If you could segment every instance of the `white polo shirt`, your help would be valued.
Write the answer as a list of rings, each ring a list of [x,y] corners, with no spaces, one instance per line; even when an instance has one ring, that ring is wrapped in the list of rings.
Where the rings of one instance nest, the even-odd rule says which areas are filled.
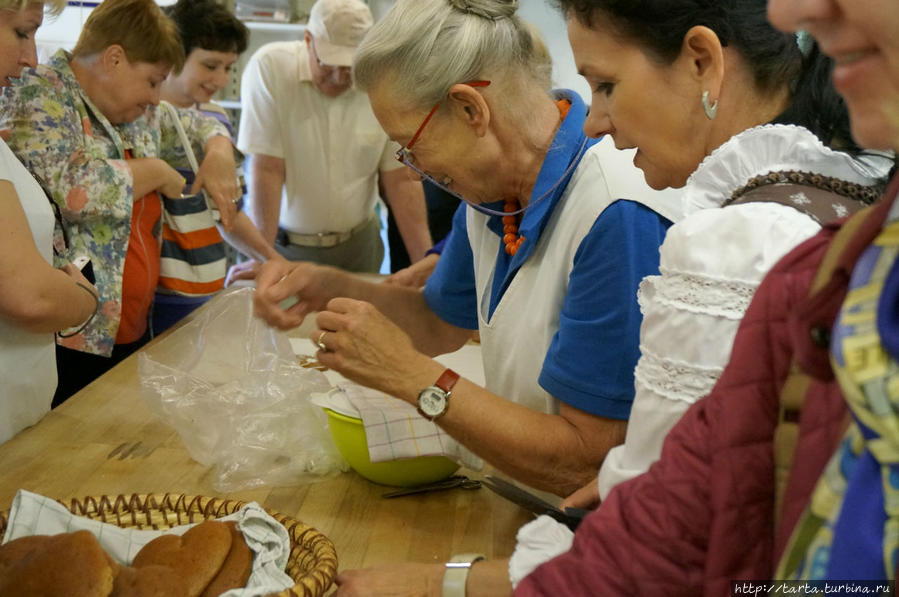
[[[252,56],[244,71],[241,90],[242,108],[237,146],[244,154],[264,154],[285,159],[286,178],[281,200],[280,227],[296,233],[345,232],[362,223],[372,215],[377,197],[378,172],[392,170],[403,166],[393,158],[399,146],[390,141],[375,118],[365,94],[353,88],[334,98],[326,97],[312,83],[305,41],[267,43]]]

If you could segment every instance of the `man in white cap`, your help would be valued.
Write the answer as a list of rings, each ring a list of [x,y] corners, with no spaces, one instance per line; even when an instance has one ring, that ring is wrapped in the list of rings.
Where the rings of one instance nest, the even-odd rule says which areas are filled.
[[[374,209],[379,189],[391,208],[412,261],[420,260],[431,244],[421,183],[393,157],[399,147],[388,139],[372,113],[366,95],[353,89],[350,69],[354,50],[374,22],[368,6],[359,0],[318,0],[311,10],[303,41],[267,43],[252,56],[243,73],[241,93],[242,108],[237,147],[248,156],[249,214],[263,235],[286,258],[334,265],[351,271],[378,272],[384,255],[379,222]]]

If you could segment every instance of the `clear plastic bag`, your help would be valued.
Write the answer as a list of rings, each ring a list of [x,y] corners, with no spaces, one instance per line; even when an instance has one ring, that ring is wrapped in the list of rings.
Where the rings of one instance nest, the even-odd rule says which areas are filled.
[[[214,466],[214,486],[217,491],[230,492],[263,485],[291,485],[349,469],[339,454],[328,431],[326,414],[307,399],[311,394],[330,390],[330,383],[320,371],[301,367],[285,334],[268,326],[253,315],[253,288],[244,288],[219,293],[189,322],[140,354],[138,368],[144,400],[153,412],[177,431],[191,456],[201,464]]]

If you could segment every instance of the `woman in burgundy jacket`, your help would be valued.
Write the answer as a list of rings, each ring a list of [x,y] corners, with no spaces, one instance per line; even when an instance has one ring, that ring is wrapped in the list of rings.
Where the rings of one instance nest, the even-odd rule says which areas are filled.
[[[734,581],[793,579],[792,588],[808,580],[833,593],[840,580],[855,579],[844,590],[882,591],[876,584],[895,580],[899,433],[899,332],[895,306],[899,297],[899,180],[895,176],[882,203],[862,211],[842,225],[831,225],[788,255],[766,278],[756,294],[737,335],[731,361],[713,392],[689,411],[666,439],[661,460],[644,475],[618,487],[578,530],[571,551],[542,566],[519,585],[516,595],[728,595],[755,591],[760,585]],[[870,148],[899,150],[899,5],[893,0],[769,0],[769,16],[776,25],[788,30],[805,29],[836,62],[832,80],[849,105],[854,140]],[[795,447],[788,437],[798,431]]]

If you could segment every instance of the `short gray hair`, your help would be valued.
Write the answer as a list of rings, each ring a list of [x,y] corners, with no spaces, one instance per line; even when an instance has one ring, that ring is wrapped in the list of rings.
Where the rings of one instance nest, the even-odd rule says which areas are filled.
[[[548,87],[547,66],[548,54],[535,51],[535,42],[531,28],[515,14],[518,7],[518,0],[398,0],[384,18],[373,26],[355,53],[353,69],[356,86],[366,92],[377,83],[389,80],[393,89],[402,90],[410,105],[423,106],[440,102],[454,84],[486,78],[494,82],[524,74],[544,87]]]

